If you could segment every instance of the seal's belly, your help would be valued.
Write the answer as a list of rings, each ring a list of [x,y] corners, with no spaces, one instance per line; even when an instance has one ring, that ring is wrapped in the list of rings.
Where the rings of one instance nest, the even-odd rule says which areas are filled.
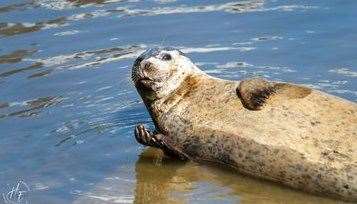
[[[278,146],[283,146],[294,150],[306,155],[310,160],[319,161],[329,155],[331,150],[341,155],[341,160],[344,156],[357,160],[356,145],[357,147],[357,106],[351,103],[317,91],[313,91],[308,97],[302,99],[280,100],[276,98],[261,110],[257,111],[253,111],[243,108],[240,102],[234,93],[220,97],[211,97],[216,99],[207,100],[202,99],[183,108],[183,113],[179,115],[185,119],[193,128],[200,129],[209,129],[223,132],[229,135],[237,135],[241,137],[249,138],[263,145]]]
[[[261,110],[257,111],[252,111],[244,108],[234,91],[217,94],[213,89],[202,96],[193,95],[179,104],[165,116],[162,124],[186,153],[199,160],[223,163],[233,166],[241,172],[252,175],[284,183],[292,187],[322,193],[330,193],[337,196],[351,196],[357,198],[357,157],[356,153],[357,139],[357,108],[354,104],[314,90],[309,96],[301,99],[282,100],[277,97]],[[231,86],[224,86],[229,90],[233,90]]]

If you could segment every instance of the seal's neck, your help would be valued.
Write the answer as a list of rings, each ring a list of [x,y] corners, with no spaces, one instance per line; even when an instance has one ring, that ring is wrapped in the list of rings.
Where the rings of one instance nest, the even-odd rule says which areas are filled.
[[[165,114],[170,112],[172,108],[173,107],[180,102],[184,102],[183,98],[184,99],[190,96],[190,92],[191,93],[197,88],[200,81],[204,78],[209,77],[209,76],[203,73],[198,72],[194,72],[194,73],[187,75],[183,78],[182,79],[178,86],[177,86],[164,96],[153,101],[146,101],[144,100],[146,106],[157,128],[160,129],[160,124],[159,126],[158,121],[162,121],[159,119]]]

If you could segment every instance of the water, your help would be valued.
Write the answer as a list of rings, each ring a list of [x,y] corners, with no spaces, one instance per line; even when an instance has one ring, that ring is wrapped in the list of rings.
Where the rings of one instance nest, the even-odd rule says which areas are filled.
[[[160,152],[142,147],[135,142],[133,135],[133,127],[140,122],[152,127],[152,122],[129,77],[134,58],[149,46],[175,46],[183,51],[206,72],[219,77],[238,80],[246,77],[257,76],[304,84],[357,102],[357,34],[357,2],[353,0],[337,1],[266,1],[260,0],[242,1],[179,1],[61,0],[0,0],[0,195],[0,203],[65,203],[214,203],[218,202],[227,203],[334,203],[339,202],[292,190],[278,185],[245,177],[221,168],[190,163],[184,163],[163,157]]]

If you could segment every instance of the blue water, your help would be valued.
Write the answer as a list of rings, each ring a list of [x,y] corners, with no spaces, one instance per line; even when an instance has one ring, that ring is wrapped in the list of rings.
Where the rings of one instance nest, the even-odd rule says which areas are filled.
[[[136,56],[149,47],[156,46],[175,46],[184,52],[207,73],[218,77],[237,80],[248,77],[256,76],[302,84],[334,94],[353,101],[357,101],[357,23],[357,2],[353,0],[337,1],[318,0],[314,1],[253,0],[245,1],[178,1],[60,0],[0,0],[0,203],[168,203],[238,203],[334,203],[339,202],[288,189],[284,187],[234,174],[228,170],[191,163],[184,163],[163,157],[160,152],[137,145],[133,135],[133,127],[138,123],[153,124],[130,79],[131,67]]]

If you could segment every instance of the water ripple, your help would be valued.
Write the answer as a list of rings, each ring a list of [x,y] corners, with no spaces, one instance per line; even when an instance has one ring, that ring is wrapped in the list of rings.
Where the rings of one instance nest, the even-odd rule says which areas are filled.
[[[333,69],[329,70],[329,72],[334,73],[345,76],[350,77],[357,77],[357,71],[354,71],[348,68],[336,68],[338,69]]]
[[[17,102],[9,102],[11,103],[2,102],[5,113],[1,114],[0,113],[0,118],[10,117],[11,116],[26,117],[35,116],[39,114],[43,109],[48,107],[53,106],[61,102],[64,99],[61,97],[48,96],[46,97],[41,97],[34,99],[25,101]]]

